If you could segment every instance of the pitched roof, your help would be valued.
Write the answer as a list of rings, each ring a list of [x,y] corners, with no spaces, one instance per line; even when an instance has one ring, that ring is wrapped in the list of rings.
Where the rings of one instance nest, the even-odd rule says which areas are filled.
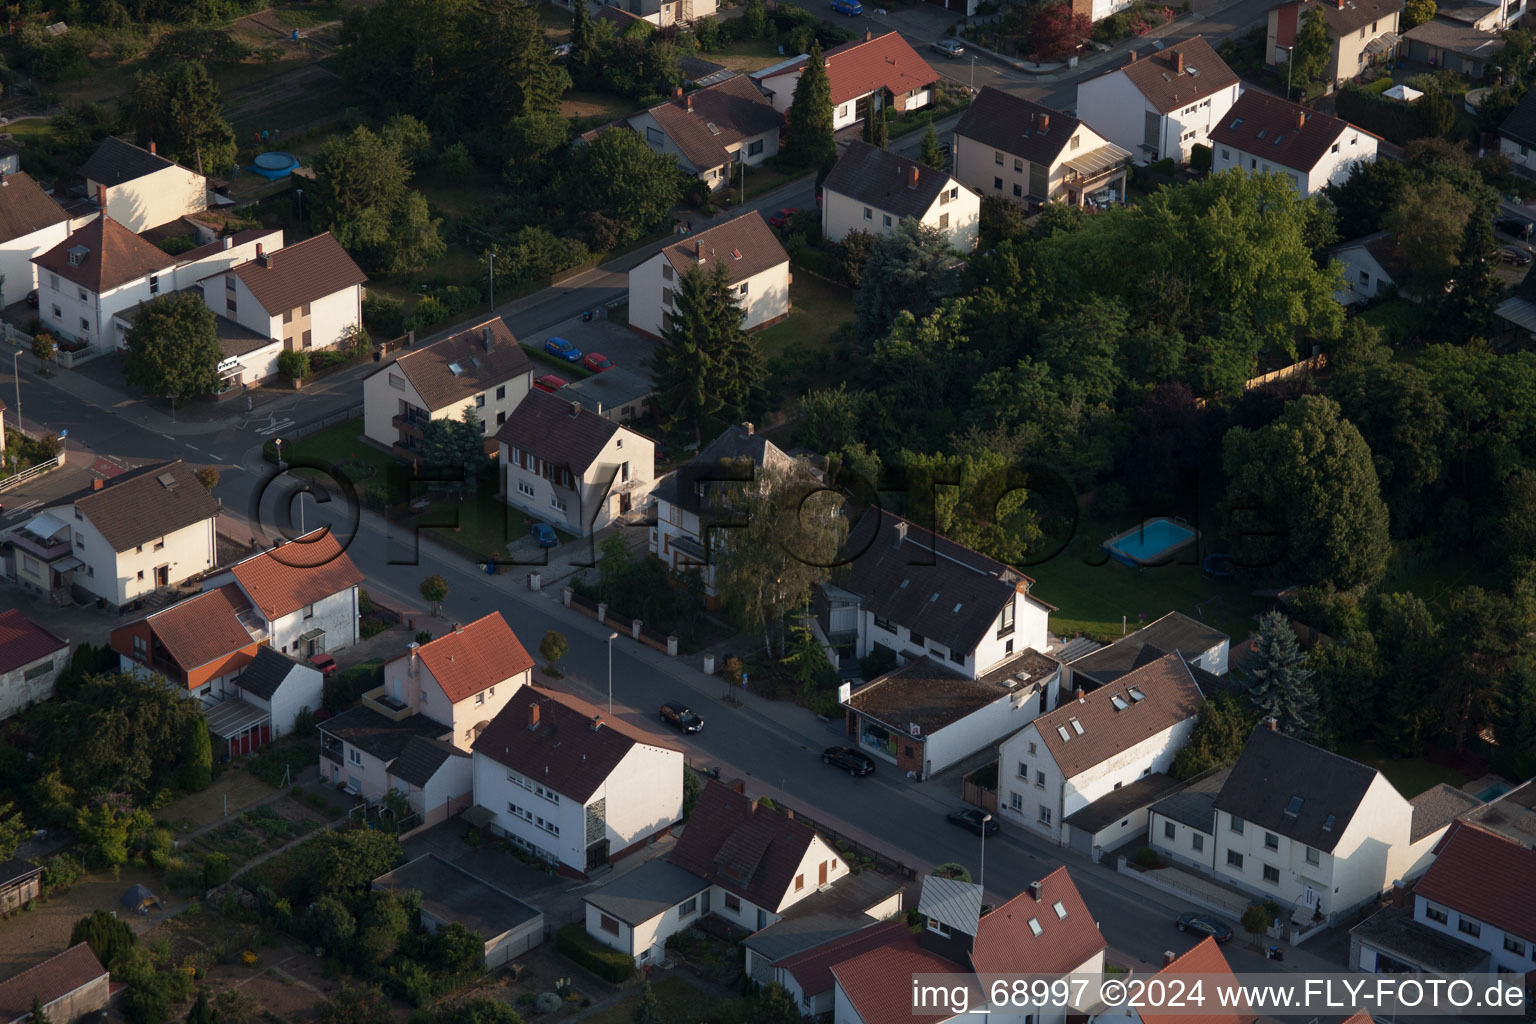
[[[883,88],[897,95],[926,87],[938,80],[938,74],[897,32],[892,31],[874,38],[849,42],[825,51],[824,57],[833,105],[839,105]],[[808,61],[808,55],[802,55],[800,59],[785,63],[767,75],[759,76],[760,80],[769,81],[781,75],[803,71]]]
[[[952,670],[939,658],[924,655],[915,657],[850,694],[846,706],[863,715],[871,717],[904,734],[915,724],[921,736],[927,736],[1000,702],[1021,700],[1031,687],[990,679],[973,679]],[[1045,673],[1030,672],[1028,682],[1044,686],[1052,676]]]
[[[1536,93],[1528,90],[1499,127],[1499,134],[1503,137],[1531,146],[1536,146]]]
[[[83,514],[118,553],[199,522],[216,518],[219,504],[196,478],[194,468],[179,460],[136,467],[104,481],[99,489],[84,489],[59,499],[49,507],[71,504]]]
[[[47,657],[58,651],[69,647],[69,641],[62,639],[25,616],[19,609],[10,609],[0,613],[0,674],[5,674]]]
[[[1231,771],[1230,766],[1209,770],[1190,780],[1178,791],[1153,804],[1152,811],[1157,814],[1187,825],[1209,835],[1214,834],[1215,800]]]
[[[253,228],[240,231],[228,236],[217,237],[212,241],[181,254],[177,260],[183,264],[191,264],[205,258],[274,234],[281,238],[281,229]]]
[[[1063,823],[1071,826],[1073,830],[1093,834],[1126,818],[1130,812],[1146,808],[1181,788],[1180,782],[1161,772],[1152,772],[1110,791],[1062,818]]]
[[[10,884],[42,872],[43,868],[14,857],[0,863],[0,885]]]
[[[398,758],[412,739],[418,737],[439,738],[452,732],[452,727],[444,725],[425,715],[415,714],[396,721],[365,705],[358,705],[318,724],[321,730],[346,742],[383,762],[387,769]]]
[[[738,74],[716,84],[654,106],[647,111],[692,166],[701,171],[721,166],[732,159],[725,147],[780,128],[783,117],[746,76]]]
[[[1236,84],[1239,79],[1203,37],[1198,35],[1136,60],[1119,69],[1155,109],[1166,114]]]
[[[1536,837],[1524,844],[1469,822],[1455,821],[1435,848],[1435,859],[1417,884],[1414,895],[1451,908],[1536,944],[1536,846]]]
[[[905,979],[913,975],[965,975],[970,972],[956,962],[922,947],[917,936],[910,933],[898,934],[893,933],[887,942],[830,968],[838,986],[842,989],[863,1024],[912,1024],[919,1021],[934,1022],[943,1018],[918,1013],[913,1009],[911,992]],[[981,999],[980,992],[973,992],[976,999]]]
[[[99,294],[173,266],[179,261],[104,214],[71,234],[53,248],[32,258],[38,267]]]
[[[1162,968],[1155,976],[1204,975],[1219,976],[1205,980],[1219,984],[1227,983],[1236,988],[1236,979],[1231,969],[1214,937],[1207,936],[1194,947]],[[1138,1011],[1142,1024],[1200,1024],[1205,1021],[1211,1024],[1250,1024],[1258,1018],[1248,1006],[1245,1012],[1229,1012],[1220,1014]]]
[[[34,996],[46,1005],[98,979],[104,978],[107,973],[86,943],[82,942],[0,983],[0,1021],[12,1021],[26,1016],[30,1011]]]
[[[1483,30],[1470,25],[1436,17],[1404,32],[1403,38],[1444,49],[1482,61],[1489,61],[1501,50],[1504,43],[1502,33]]]
[[[776,961],[773,966],[784,969],[794,978],[800,989],[805,995],[816,995],[831,990],[834,983],[833,968],[871,950],[882,947],[909,933],[903,920],[887,920],[869,926]]]
[[[524,685],[486,727],[472,746],[474,751],[584,804],[602,785],[636,743],[676,751],[673,743],[607,714],[594,705],[572,695]]]
[[[170,166],[176,166],[172,161],[115,137],[109,137],[102,140],[97,149],[80,169],[81,175],[89,181],[110,187],[152,174]]]
[[[415,649],[415,653],[430,671],[451,702],[457,703],[533,667],[533,660],[500,612],[493,612],[444,634]]]
[[[976,883],[929,874],[921,879],[917,910],[921,916],[972,936],[976,934],[984,898],[982,887]]]
[[[845,587],[861,596],[866,610],[968,654],[976,647],[1021,586],[1027,589],[1034,581],[1013,568],[913,524],[892,512],[871,510],[852,529],[845,550],[856,552]]]
[[[573,402],[533,388],[518,404],[495,435],[497,442],[529,452],[543,461],[566,466],[578,477],[596,460],[615,433],[625,428]]]
[[[412,735],[388,769],[390,775],[413,786],[425,787],[445,762],[455,757],[468,758],[468,753],[441,739]]]
[[[1064,865],[1038,881],[1039,899],[1027,890],[981,917],[971,955],[973,969],[980,974],[1013,973],[1026,969],[1032,973],[1069,973],[1108,946]]]
[[[1062,704],[1059,708],[1035,720],[1043,744],[1067,778],[1072,778],[1134,745],[1198,715],[1203,700],[1200,689],[1182,656],[1175,651],[1122,676],[1113,683]]]
[[[584,897],[585,902],[605,913],[632,926],[641,925],[675,907],[685,899],[709,888],[710,883],[688,871],[663,859],[654,859],[605,883]]]
[[[1189,660],[1202,655],[1224,641],[1230,641],[1227,635],[1175,610],[1168,613],[1145,626],[1105,647],[1095,649],[1075,659],[1066,659],[1076,677],[1086,675],[1099,685],[1112,681],[1151,659],[1145,656],[1146,648],[1154,648],[1158,657],[1164,653],[1177,651]]]
[[[233,566],[231,571],[256,608],[270,621],[277,619],[364,582],[364,577],[347,555],[330,529],[323,527],[291,541],[246,559]]]
[[[984,86],[963,113],[953,132],[994,149],[1023,158],[1033,164],[1054,165],[1070,139],[1082,122],[1074,117],[991,86]]]
[[[1297,23],[1298,28],[1308,11],[1316,7],[1321,10],[1330,33],[1335,37],[1346,36],[1372,23],[1402,10],[1404,6],[1403,0],[1345,0],[1341,3],[1321,0],[1301,0]],[[1291,41],[1294,33],[1282,33],[1283,37],[1276,41],[1283,46]]]
[[[777,810],[760,806],[757,802],[717,782],[707,782],[688,820],[688,825],[668,858],[671,862],[758,905],[776,911],[816,834],[810,826]]]
[[[304,304],[366,282],[367,277],[330,233],[326,232],[232,267],[230,271],[238,276],[265,311],[274,316],[296,309]]]
[[[730,425],[685,464],[653,490],[655,498],[697,514],[703,511],[704,497],[699,494],[699,488],[706,482],[724,476],[739,460],[750,460],[755,467],[792,467],[797,463],[750,424]]]
[[[532,371],[532,362],[502,318],[498,316],[429,345],[403,354],[392,364],[379,372],[397,369],[404,374],[430,411],[443,408]]]
[[[1327,853],[1333,850],[1378,774],[1377,770],[1279,732],[1262,723],[1255,728],[1216,799],[1215,808]],[[1301,801],[1294,814],[1287,813],[1297,798]]]
[[[240,613],[250,609],[249,602],[233,583],[214,590],[200,594],[151,615],[146,619],[155,637],[184,671],[189,671],[257,643],[241,622]]]
[[[1344,121],[1254,89],[1246,89],[1227,114],[1210,132],[1211,140],[1266,159],[1273,163],[1309,173],[1351,125]]]
[[[242,672],[238,681],[239,689],[269,702],[295,667],[306,667],[298,660],[280,652],[267,644],[258,649],[255,656]]]
[[[70,215],[27,174],[23,172],[0,177],[0,242],[8,242],[70,219]]]
[[[926,167],[911,159],[855,139],[848,144],[825,180],[824,187],[899,218],[921,218],[933,205],[952,180],[947,172]]]
[[[695,268],[706,274],[712,273],[714,262],[718,261],[726,267],[729,281],[738,282],[788,262],[788,256],[772,229],[768,227],[759,211],[751,211],[665,248],[662,254],[680,276]]]
[[[1415,843],[1437,830],[1444,827],[1465,812],[1482,806],[1482,801],[1475,796],[1443,782],[1419,794],[1409,801],[1413,809],[1410,841]]]

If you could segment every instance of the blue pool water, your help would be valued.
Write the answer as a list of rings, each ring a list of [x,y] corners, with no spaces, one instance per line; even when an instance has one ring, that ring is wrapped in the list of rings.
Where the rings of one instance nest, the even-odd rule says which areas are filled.
[[[1194,535],[1193,529],[1164,518],[1146,522],[1141,528],[1126,534],[1112,541],[1108,546],[1110,550],[1139,563],[1156,561],[1163,554],[1188,542]]]
[[[1477,795],[1478,799],[1485,803],[1490,802],[1510,790],[1508,785],[1501,783],[1496,783]]]

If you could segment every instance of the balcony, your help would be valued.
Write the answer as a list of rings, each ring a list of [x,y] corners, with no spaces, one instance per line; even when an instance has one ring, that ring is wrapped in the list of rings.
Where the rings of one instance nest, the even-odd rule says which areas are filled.
[[[420,437],[425,424],[430,421],[430,416],[423,413],[413,412],[401,413],[391,418],[391,424],[413,436]]]
[[[343,756],[341,750],[341,744],[337,741],[326,740],[322,746],[321,757],[338,765],[344,765]],[[324,745],[332,742],[335,742],[335,747]]]
[[[401,721],[411,716],[412,712],[409,705],[397,700],[389,694],[387,686],[380,686],[364,694],[361,700],[363,705],[368,707],[392,721]]]

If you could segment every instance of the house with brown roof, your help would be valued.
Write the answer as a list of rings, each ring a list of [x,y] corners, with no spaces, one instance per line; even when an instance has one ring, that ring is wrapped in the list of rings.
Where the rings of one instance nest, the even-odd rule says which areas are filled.
[[[281,341],[283,351],[309,351],[334,347],[348,335],[349,329],[362,322],[365,275],[329,231],[308,239],[273,250],[263,244],[256,244],[253,258],[202,278],[203,299],[210,309],[263,336]]]
[[[0,612],[0,722],[35,703],[52,697],[57,676],[68,665],[70,658],[70,643],[27,617],[17,608]]]
[[[86,943],[82,942],[0,983],[0,1024],[22,1024],[29,1019],[34,1000],[40,1003],[49,1020],[61,1022],[74,1021],[106,1007],[111,996],[109,975]]]
[[[717,190],[728,186],[741,165],[756,166],[777,154],[783,117],[745,75],[739,74],[710,86],[685,93],[679,88],[671,99],[625,118],[626,126],[642,136],[656,153],[674,155],[681,169]]]
[[[7,303],[16,301],[37,286],[37,268],[32,258],[55,247],[69,235],[71,216],[26,173],[7,173],[0,177],[0,279],[0,288],[4,289],[0,302]]]
[[[1080,691],[1006,740],[999,748],[998,811],[1005,820],[1015,821],[1060,844],[1095,852],[1095,848],[1110,849],[1137,836],[1147,825],[1147,808],[1158,793],[1148,793],[1145,802],[1103,827],[1095,818],[1092,830],[1069,823],[1074,816],[1102,799],[1118,800],[1122,790],[1152,776],[1165,776],[1196,723],[1204,697],[1191,670],[1179,653],[1172,651],[1091,692]]]
[[[628,271],[630,327],[643,334],[657,338],[670,329],[681,279],[696,268],[703,275],[713,275],[717,266],[724,266],[743,316],[743,329],[756,330],[782,320],[790,311],[789,285],[791,280],[788,255],[759,211],[751,211],[667,247]]]
[[[1400,44],[1399,35],[1403,0],[1289,0],[1270,9],[1267,14],[1264,60],[1270,67],[1283,67],[1289,60],[1290,50],[1309,12],[1319,11],[1325,22],[1331,51],[1323,73],[1324,81],[1334,86],[1354,78],[1373,65],[1389,64],[1396,59]]]
[[[1237,979],[1214,937],[1207,936],[1183,954],[1176,956],[1170,951],[1164,953],[1164,966],[1151,977],[1161,979],[1163,984],[1173,986],[1181,979],[1187,979],[1185,986],[1193,986],[1197,977],[1208,992],[1211,985],[1231,985],[1236,991]],[[1123,1006],[1104,1010],[1089,1017],[1088,1024],[1196,1024],[1207,1021],[1211,1024],[1253,1024],[1258,1018],[1251,1007],[1235,1006],[1222,1013],[1207,1012],[1191,1013],[1172,1008]],[[1342,1023],[1351,1024],[1355,1017]],[[1370,1024],[1368,1019],[1357,1024]]]
[[[496,434],[504,476],[502,499],[541,520],[578,536],[587,536],[644,507],[654,481],[654,441],[575,402],[535,389],[527,394]]]
[[[1318,193],[1330,183],[1341,183],[1359,164],[1376,159],[1378,137],[1345,121],[1254,89],[1247,89],[1209,135],[1213,153],[1212,170],[1216,172],[1237,168],[1252,173],[1278,173],[1286,176],[1304,199]]]
[[[497,452],[493,435],[531,389],[532,362],[501,317],[496,317],[424,346],[408,349],[363,380],[364,435],[408,458],[420,457],[423,427],[431,420],[460,420],[471,408],[480,420],[489,455]]]
[[[95,197],[102,214],[119,222],[132,232],[141,232],[208,209],[208,181],[202,173],[181,166],[159,155],[153,142],[145,149],[114,137],[105,138],[79,171],[86,180],[87,195]]]
[[[113,629],[108,643],[120,657],[122,671],[143,675],[159,675],[173,686],[198,697],[207,708],[231,697],[234,682],[270,637],[259,615],[236,584],[230,583],[166,607],[137,620]]]
[[[980,196],[947,172],[927,167],[908,157],[856,140],[847,144],[823,184],[821,212],[823,235],[830,240],[841,240],[854,230],[878,234],[894,230],[904,220],[911,219],[944,235],[957,251],[968,252],[975,247],[978,238]]]
[[[933,102],[933,88],[940,76],[896,31],[876,37],[867,31],[864,40],[857,40],[826,50],[824,56],[833,107],[834,130],[849,126],[888,106],[900,113],[919,109]],[[797,84],[810,57],[803,54],[752,74],[751,78],[778,112],[787,114]]]
[[[111,321],[114,314],[172,289],[173,279],[169,272],[179,261],[110,217],[98,217],[30,260],[36,265],[39,297],[38,313],[44,326],[59,339],[79,343],[97,353],[112,350],[117,340]]]
[[[1504,46],[1503,32],[1483,29],[1457,18],[1437,16],[1402,33],[1401,50],[1408,59],[1462,74],[1474,82],[1480,81],[1488,68],[1496,69]]]
[[[99,599],[118,607],[211,569],[216,560],[215,523],[219,505],[198,481],[193,467],[177,460],[142,466],[111,477],[93,479],[91,487],[56,498],[33,511],[25,522],[11,529],[8,537],[15,551],[14,570],[18,584],[58,601]]]
[[[567,873],[581,877],[666,834],[682,817],[684,757],[674,743],[638,728],[573,695],[525,685],[478,734],[471,751],[476,810],[483,808],[489,829]]]
[[[1082,82],[1077,86],[1077,116],[1093,126],[1102,137],[1133,154],[1135,163],[1144,164],[1167,158],[1179,165],[1188,161],[1194,145],[1208,145],[1211,131],[1225,118],[1243,89],[1236,75],[1203,37],[1198,35],[1150,53],[1131,50],[1127,64]]]
[[[1031,207],[1054,200],[1078,206],[1101,200],[1113,202],[1125,198],[1126,166],[1133,156],[1074,117],[989,86],[984,86],[962,115],[954,131],[954,176],[979,194],[1003,195]]]

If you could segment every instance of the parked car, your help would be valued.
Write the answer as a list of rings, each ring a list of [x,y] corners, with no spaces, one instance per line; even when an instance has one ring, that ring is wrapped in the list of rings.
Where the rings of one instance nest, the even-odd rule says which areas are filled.
[[[1182,915],[1177,919],[1176,924],[1177,929],[1182,932],[1193,931],[1213,937],[1219,942],[1229,941],[1233,936],[1233,930],[1223,925],[1211,916],[1190,912]]]
[[[1536,223],[1527,218],[1510,216],[1512,217],[1502,217],[1495,220],[1495,227],[1498,231],[1512,236],[1520,240],[1529,241],[1536,232]]]
[[[544,349],[548,353],[571,363],[576,363],[580,361],[583,353],[573,344],[567,340],[559,337],[551,337],[545,342]]]
[[[332,655],[323,652],[310,656],[309,663],[322,674],[323,678],[329,678],[339,670],[339,666]]]
[[[551,374],[546,374],[536,378],[533,382],[534,387],[546,392],[552,393],[567,386],[568,382],[557,375]]]
[[[1533,256],[1530,250],[1512,246],[1508,246],[1501,249],[1500,256],[1501,261],[1516,266],[1526,266],[1532,263]]]
[[[554,57],[569,57],[573,47],[571,43],[563,43],[552,47],[551,52]]]
[[[857,0],[832,0],[830,5],[833,12],[845,15],[851,17],[861,15],[863,11],[862,3]]]
[[[785,227],[790,222],[794,215],[799,212],[799,208],[782,208],[768,218],[768,224],[775,229],[780,229]]]
[[[961,56],[965,51],[964,45],[959,39],[947,38],[936,41],[930,45],[932,49],[951,58]]]
[[[595,373],[600,373],[617,365],[613,361],[601,353],[594,352],[586,355],[582,362],[583,367]]]
[[[967,808],[950,812],[947,816],[948,821],[975,833],[979,835],[994,835],[1000,830],[1000,826],[995,817],[978,808]]]
[[[537,546],[541,548],[554,548],[560,543],[558,537],[551,525],[541,522],[536,522],[531,525],[530,532]]]
[[[26,296],[26,302],[29,307],[35,309],[39,307],[39,295],[38,290],[34,289]]]
[[[690,710],[685,704],[675,701],[668,701],[661,706],[659,714],[660,720],[665,724],[671,725],[685,733],[695,733],[700,732],[704,724],[703,719]]]
[[[833,746],[825,749],[822,754],[822,763],[832,765],[846,771],[852,776],[865,776],[875,771],[875,764],[872,758],[859,750],[838,746]]]

